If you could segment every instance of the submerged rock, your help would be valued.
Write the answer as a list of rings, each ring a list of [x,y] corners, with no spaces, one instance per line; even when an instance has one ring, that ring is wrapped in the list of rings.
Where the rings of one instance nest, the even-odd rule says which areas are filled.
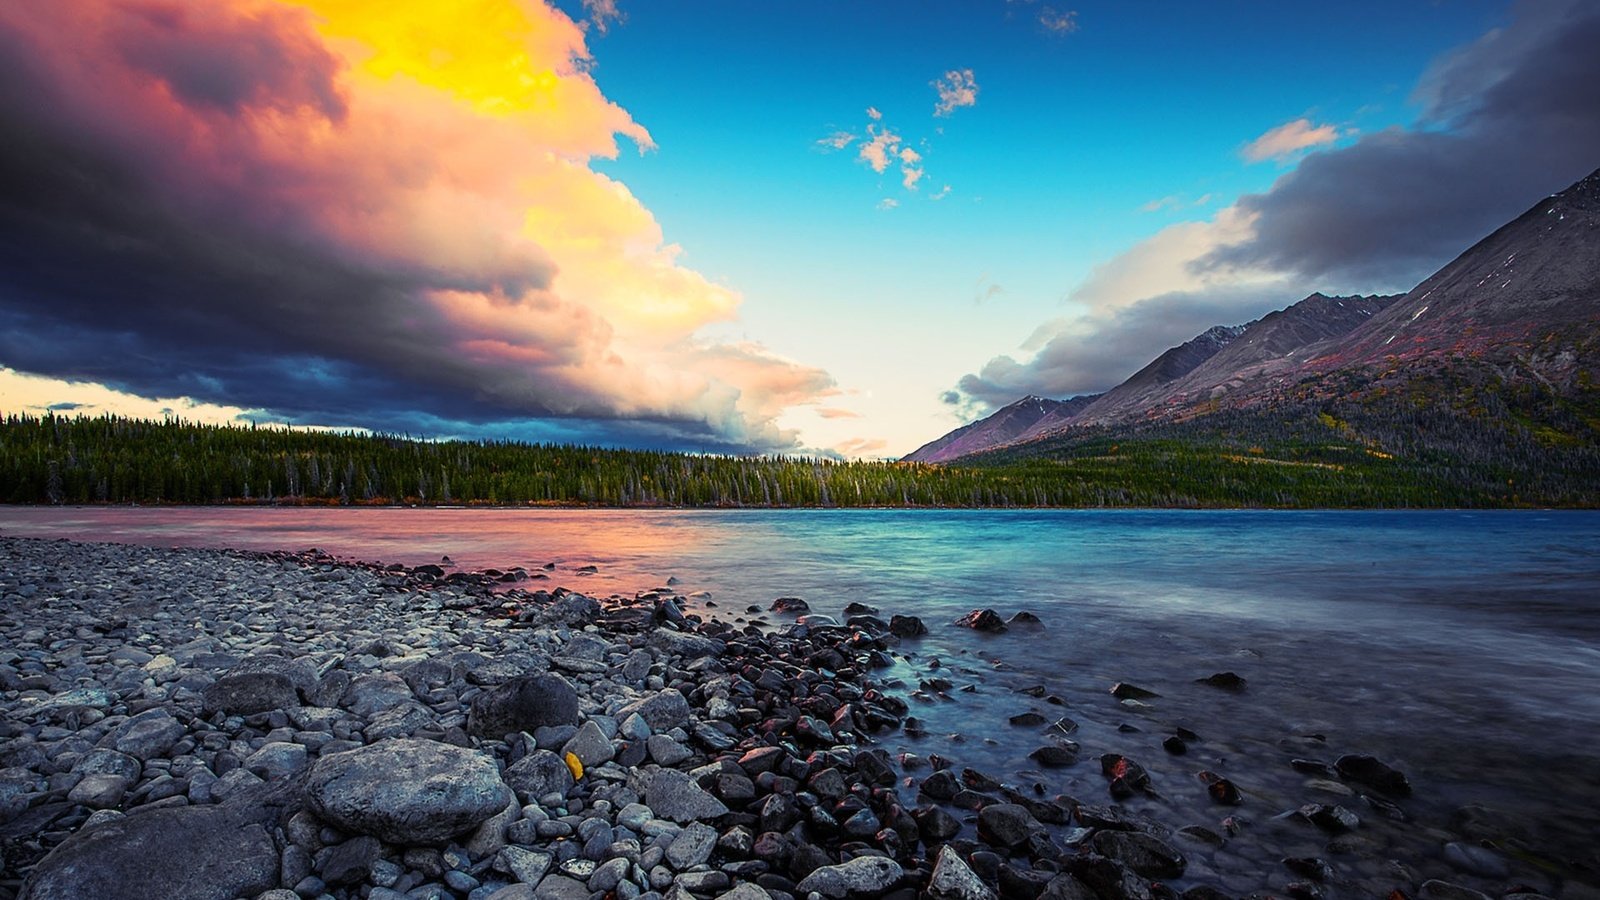
[[[1340,776],[1394,796],[1410,796],[1411,787],[1405,775],[1375,757],[1367,755],[1352,754],[1338,757],[1334,767]]]
[[[956,625],[987,633],[997,633],[1007,631],[1007,625],[992,608],[972,611],[957,620]]]

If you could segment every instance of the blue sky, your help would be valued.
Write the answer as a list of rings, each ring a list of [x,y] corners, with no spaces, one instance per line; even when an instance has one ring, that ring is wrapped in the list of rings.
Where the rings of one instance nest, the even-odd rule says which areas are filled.
[[[26,137],[0,164],[12,195],[0,241],[0,409],[25,412],[73,402],[78,408],[457,435],[715,450],[895,456],[1024,393],[1064,396],[1104,389],[1207,326],[1243,322],[1316,291],[1402,291],[1495,226],[1600,164],[1590,93],[1594,5],[1466,0],[1371,3],[785,3],[471,0],[446,11],[424,4],[281,0],[263,7],[221,0],[178,28],[120,0],[70,0],[59,15],[33,7],[0,13],[0,74],[12,97],[54,96],[55,104],[0,103],[8,133]],[[76,205],[63,200],[84,178],[63,180],[61,158],[102,177],[103,188]],[[875,136],[894,156],[876,172],[860,151]],[[937,115],[940,82],[969,88]]]

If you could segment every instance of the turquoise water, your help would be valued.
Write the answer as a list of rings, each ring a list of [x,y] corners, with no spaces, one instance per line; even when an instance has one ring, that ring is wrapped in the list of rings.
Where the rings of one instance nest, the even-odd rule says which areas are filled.
[[[1193,775],[1202,766],[1227,774],[1246,790],[1248,814],[1262,819],[1322,798],[1285,764],[1291,756],[1379,755],[1408,773],[1417,791],[1405,808],[1427,827],[1448,829],[1456,808],[1473,803],[1494,806],[1560,866],[1593,858],[1600,771],[1592,746],[1600,733],[1600,514],[1583,512],[791,511],[627,511],[0,508],[0,533],[178,545],[325,550],[344,557],[420,564],[447,555],[462,568],[557,565],[550,581],[592,594],[631,593],[676,578],[675,591],[709,591],[715,606],[705,612],[733,618],[778,596],[801,595],[818,612],[838,615],[851,600],[928,620],[932,635],[901,647],[907,658],[891,672],[909,691],[935,671],[957,683],[947,698],[912,705],[931,730],[928,738],[887,737],[890,748],[945,755],[1021,783],[1044,778],[1046,788],[1093,802],[1109,801],[1094,755],[1125,752],[1149,768],[1162,796],[1134,803],[1173,825],[1214,822],[1228,811],[1210,806]],[[1075,718],[1086,761],[1071,769],[1033,773],[1025,756],[1040,740],[1005,719],[1029,708]],[[1037,613],[1045,629],[984,637],[948,623],[979,607]],[[1390,850],[1437,864],[1442,835],[1370,821],[1365,832]],[[1122,707],[1107,691],[1118,680],[1160,692],[1147,711]],[[1169,757],[1159,742],[1179,724],[1202,735],[1188,757]],[[1236,696],[1192,681],[1225,669],[1246,677],[1249,688]],[[1013,690],[1041,683],[1067,705],[1053,708]],[[1324,735],[1325,745],[1294,743],[1306,734]]]

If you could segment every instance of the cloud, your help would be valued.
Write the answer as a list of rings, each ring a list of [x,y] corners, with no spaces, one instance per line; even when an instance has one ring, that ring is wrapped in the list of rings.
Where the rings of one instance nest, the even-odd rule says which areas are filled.
[[[854,438],[842,442],[834,448],[842,455],[847,458],[852,458],[873,455],[881,455],[887,446],[887,441],[880,439]]]
[[[626,16],[618,7],[617,0],[582,0],[582,6],[588,17],[588,21],[601,35],[606,34],[613,23],[622,24],[626,22]]]
[[[975,106],[977,102],[978,87],[972,69],[951,70],[946,72],[940,79],[931,83],[937,93],[938,101],[935,106],[934,117],[948,117],[958,108]]]
[[[1300,118],[1270,129],[1240,150],[1243,158],[1250,162],[1259,162],[1271,159],[1279,161],[1289,159],[1307,149],[1332,144],[1344,135],[1336,126],[1326,124],[1314,126],[1308,118]]]
[[[981,305],[987,301],[1004,293],[1004,288],[1000,285],[991,281],[989,273],[984,273],[974,284],[974,296],[973,301],[975,305]]]
[[[220,0],[206,4],[137,5],[101,0],[0,7],[0,278],[0,362],[20,371],[101,385],[143,397],[179,397],[301,421],[504,434],[543,428],[623,443],[636,440],[729,450],[795,447],[795,436],[774,424],[778,413],[831,391],[828,374],[750,345],[709,344],[699,330],[736,317],[740,295],[684,266],[653,216],[624,185],[590,168],[591,159],[615,157],[620,134],[643,151],[655,146],[647,130],[603,95],[591,76],[583,28],[551,7],[512,0],[470,0],[469,7]]]
[[[917,189],[917,184],[925,174],[924,170],[920,164],[922,156],[910,147],[902,147],[897,155],[901,162],[902,184],[906,190],[913,191]]]
[[[885,211],[895,209],[900,205],[898,200],[891,198],[884,198],[877,204],[876,209]]]
[[[1407,287],[1545,195],[1592,171],[1600,161],[1600,68],[1600,6],[1580,1],[1516,5],[1513,22],[1437,60],[1412,92],[1424,110],[1416,123],[1366,135],[1352,145],[1311,155],[1264,193],[1242,197],[1237,206],[1257,220],[1254,236],[1205,259],[1208,265],[1252,265],[1287,270],[1328,283],[1390,289]]]
[[[945,199],[951,193],[951,186],[946,183],[939,191],[929,195],[929,199],[936,201]]]
[[[1079,28],[1076,11],[1059,11],[1046,5],[1040,12],[1038,20],[1042,28],[1047,32],[1053,35],[1064,35],[1077,32]]]
[[[817,144],[825,151],[834,151],[843,149],[849,145],[857,139],[857,135],[843,130],[835,132],[824,138],[818,140]]]
[[[869,125],[867,129],[869,139],[861,144],[858,151],[858,158],[866,163],[877,173],[882,174],[891,164],[892,159],[897,156],[897,151],[902,139],[890,129]]]
[[[1183,205],[1182,198],[1178,195],[1169,195],[1158,199],[1147,202],[1140,207],[1140,211],[1148,213],[1160,211],[1166,209],[1177,208]]]
[[[865,111],[867,116],[874,121],[878,121],[882,119],[882,114],[876,107],[868,106]]]
[[[1600,57],[1591,51],[1600,39],[1600,6],[1565,2],[1517,5],[1513,23],[1437,60],[1414,91],[1424,111],[1413,125],[1365,135],[1354,143],[1309,155],[1263,194],[1247,195],[1206,221],[1174,223],[1099,266],[1068,295],[1068,312],[1036,328],[1015,354],[999,355],[959,382],[956,401],[990,409],[1031,393],[1059,397],[1111,388],[1164,350],[1216,324],[1240,324],[1319,290],[1332,293],[1397,291],[1409,288],[1496,227],[1522,212],[1540,196],[1565,186],[1600,165]]]
[[[851,410],[835,407],[818,407],[815,412],[821,417],[827,419],[856,418],[861,418],[860,414]]]

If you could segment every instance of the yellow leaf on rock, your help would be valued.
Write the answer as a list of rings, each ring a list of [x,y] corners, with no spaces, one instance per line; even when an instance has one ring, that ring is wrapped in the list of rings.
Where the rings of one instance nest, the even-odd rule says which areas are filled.
[[[577,756],[571,752],[565,753],[565,762],[575,780],[582,779],[584,772],[583,765]]]

